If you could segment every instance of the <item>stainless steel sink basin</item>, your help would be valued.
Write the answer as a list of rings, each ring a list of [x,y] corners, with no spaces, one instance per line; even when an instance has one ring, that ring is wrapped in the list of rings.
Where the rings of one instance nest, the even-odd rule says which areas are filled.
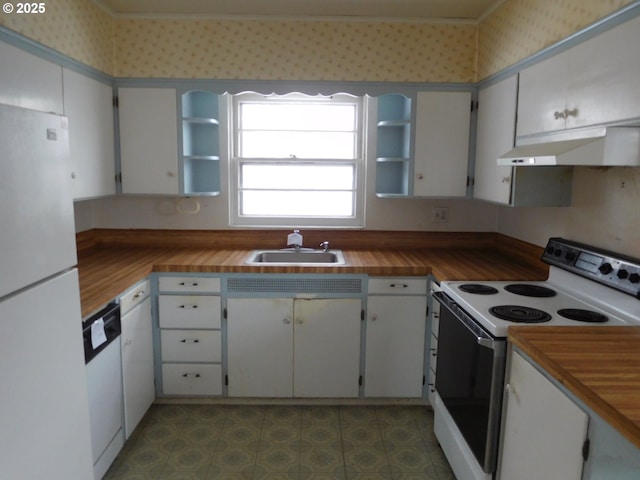
[[[344,256],[340,250],[329,250],[329,251],[306,249],[297,250],[289,249],[283,250],[256,250],[251,253],[244,264],[255,265],[273,264],[286,265],[326,264],[333,265],[341,265],[345,264]]]

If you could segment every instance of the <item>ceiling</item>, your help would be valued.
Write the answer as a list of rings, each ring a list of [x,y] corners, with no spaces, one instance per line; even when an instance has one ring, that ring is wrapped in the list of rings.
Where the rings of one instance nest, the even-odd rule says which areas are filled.
[[[435,19],[476,20],[503,0],[93,0],[114,15],[121,16],[133,15],[168,16],[197,15],[220,16],[240,16],[311,17],[329,17],[402,19],[424,20]]]

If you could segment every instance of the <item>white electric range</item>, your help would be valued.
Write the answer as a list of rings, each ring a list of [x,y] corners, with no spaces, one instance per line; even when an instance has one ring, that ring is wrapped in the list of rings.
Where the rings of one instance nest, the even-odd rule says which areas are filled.
[[[541,259],[551,267],[547,281],[506,281],[474,282],[445,281],[440,284],[441,292],[433,293],[434,299],[441,304],[438,339],[435,402],[435,433],[458,479],[491,480],[496,473],[499,430],[508,328],[513,325],[558,326],[605,326],[640,325],[640,260],[564,239],[551,238]]]

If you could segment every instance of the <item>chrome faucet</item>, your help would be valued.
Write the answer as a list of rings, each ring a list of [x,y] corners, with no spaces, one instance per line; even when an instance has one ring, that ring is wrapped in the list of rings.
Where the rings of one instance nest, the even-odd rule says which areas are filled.
[[[323,241],[325,242],[321,242],[319,246],[322,248],[323,252],[328,252],[329,250],[329,242],[327,241]]]

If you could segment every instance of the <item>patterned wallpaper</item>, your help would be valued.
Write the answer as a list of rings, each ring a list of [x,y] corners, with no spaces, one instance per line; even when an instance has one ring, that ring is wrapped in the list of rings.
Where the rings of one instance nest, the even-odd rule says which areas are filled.
[[[114,74],[113,36],[114,32],[114,23],[112,17],[90,0],[50,0],[44,3],[46,9],[45,13],[15,14],[0,13],[0,25],[6,27],[47,46],[72,58],[108,74]]]
[[[478,80],[485,78],[551,45],[632,2],[631,0],[507,0],[480,23],[478,34]]]
[[[0,14],[0,24],[103,72],[121,77],[260,79],[422,82],[470,82],[484,78],[503,69],[628,4],[634,0],[507,0],[477,25],[441,23],[383,23],[348,21],[284,21],[189,19],[170,20],[113,18],[90,0],[48,0],[45,14]]]
[[[116,75],[122,77],[157,77],[288,80],[383,81],[406,82],[473,82],[475,77],[476,26],[472,24],[420,23],[380,23],[333,21],[196,20],[117,19],[115,39],[116,61]]]

